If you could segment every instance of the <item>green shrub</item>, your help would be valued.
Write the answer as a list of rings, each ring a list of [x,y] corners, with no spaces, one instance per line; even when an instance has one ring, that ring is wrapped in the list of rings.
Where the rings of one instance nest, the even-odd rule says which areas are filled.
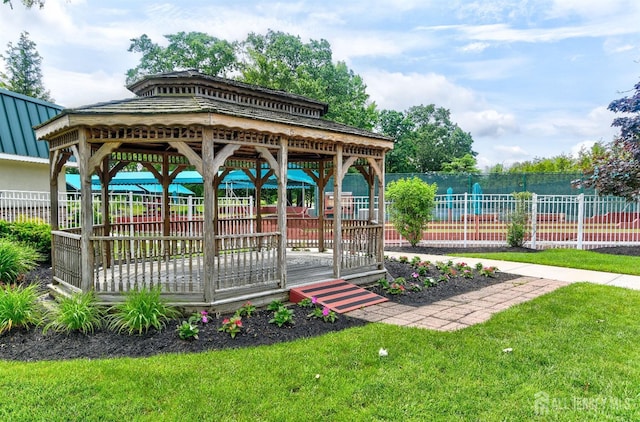
[[[268,322],[270,323],[278,325],[279,328],[286,324],[294,324],[294,317],[293,319],[294,312],[283,305],[276,310],[274,312],[273,318]]]
[[[50,263],[51,257],[51,229],[49,225],[44,223],[33,221],[28,221],[26,222],[17,222],[13,224],[13,239],[31,246],[40,254],[42,260]]]
[[[5,285],[0,287],[0,334],[15,328],[27,328],[41,324],[43,320],[43,313],[42,306],[38,301],[38,291],[36,285],[22,286],[15,286]]]
[[[507,244],[511,247],[522,247],[524,244],[525,238],[527,231],[527,224],[529,212],[528,207],[529,207],[528,202],[533,195],[529,192],[515,192],[511,195],[516,199],[516,205],[515,210],[509,217],[509,223],[507,227]]]
[[[95,295],[92,291],[84,293],[77,293],[69,297],[62,298],[54,310],[49,313],[48,317],[51,321],[44,327],[43,332],[45,333],[50,329],[60,332],[64,332],[79,331],[85,334],[92,332],[103,325],[104,311],[97,303]]]
[[[390,220],[398,232],[409,241],[413,247],[422,239],[422,233],[426,229],[435,205],[435,196],[437,189],[436,184],[428,184],[416,177],[409,179],[400,179],[390,182],[386,188],[386,199],[390,202],[389,209]]]
[[[5,283],[14,283],[18,281],[20,277],[35,267],[38,256],[34,249],[26,245],[22,245],[5,239],[0,239],[0,282]]]
[[[4,221],[0,221],[0,238],[29,245],[39,253],[38,260],[46,262],[50,262],[51,256],[51,230],[49,225],[36,219],[10,223]]]
[[[158,330],[163,329],[168,321],[179,316],[179,312],[174,308],[166,304],[166,301],[161,298],[161,290],[159,286],[151,289],[146,289],[134,290],[127,293],[125,301],[110,308],[112,313],[109,317],[109,328],[119,332],[127,330],[130,335],[136,332],[139,334],[146,332],[152,327]]]

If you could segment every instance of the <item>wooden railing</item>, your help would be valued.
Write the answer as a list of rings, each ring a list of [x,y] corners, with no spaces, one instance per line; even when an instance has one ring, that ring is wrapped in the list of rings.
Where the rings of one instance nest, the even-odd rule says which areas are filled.
[[[55,281],[62,282],[79,289],[81,288],[81,235],[62,231],[52,231],[52,259],[53,277]]]
[[[383,228],[383,224],[352,224],[342,228],[342,251],[341,264],[343,269],[354,269],[381,264],[378,261],[377,252]]]
[[[203,251],[203,237],[169,236],[142,236],[90,236],[94,252],[94,288],[97,293],[118,294],[138,288],[161,286],[163,293],[198,295],[204,295],[202,255]]]
[[[278,269],[278,242],[281,234],[277,232],[251,234],[216,236],[216,240],[218,253],[215,258],[215,272],[216,276],[215,287],[216,291],[262,284],[279,282],[280,276]]]

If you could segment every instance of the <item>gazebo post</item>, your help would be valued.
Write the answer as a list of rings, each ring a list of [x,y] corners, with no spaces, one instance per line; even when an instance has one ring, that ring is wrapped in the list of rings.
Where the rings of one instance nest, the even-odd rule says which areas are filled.
[[[379,270],[384,268],[384,250],[385,228],[385,163],[384,157],[378,161],[379,172],[377,173],[378,187],[378,222],[382,227],[379,234],[377,256],[378,266]]]
[[[343,145],[339,142],[336,146],[336,154],[334,157],[334,169],[333,173],[334,179],[334,195],[333,218],[333,274],[335,278],[341,278],[342,244],[342,177],[343,155]]]
[[[108,155],[103,158],[100,171],[101,187],[101,208],[103,232],[100,234],[103,236],[109,236],[111,231],[111,222],[109,194],[109,184],[111,179],[109,172],[109,157]],[[111,261],[111,256],[110,243],[104,241],[102,247],[105,248],[103,252],[105,255],[105,261],[102,265],[110,265]]]
[[[214,301],[215,285],[214,286],[215,275],[214,270],[216,249],[215,244],[216,226],[215,203],[214,178],[218,169],[213,167],[214,159],[214,146],[213,131],[210,129],[205,129],[203,134],[202,147],[202,168],[204,203],[203,220],[204,263],[203,274],[204,291],[205,301],[210,303]]]
[[[59,172],[57,162],[58,151],[50,151],[49,154],[50,172],[49,170],[50,180],[50,226],[52,231],[56,231],[59,230],[59,195],[58,178]],[[52,263],[56,262],[55,255],[55,236],[52,236],[51,251],[51,261]]]
[[[318,187],[318,207],[317,211],[318,225],[318,251],[323,253],[326,249],[325,244],[325,234],[324,230],[325,214],[324,212],[325,208],[325,190],[327,182],[327,177],[325,174],[325,163],[323,159],[319,162]]]
[[[277,202],[278,216],[278,226],[280,233],[278,248],[278,262],[277,264],[281,288],[286,288],[287,282],[286,256],[287,234],[287,215],[286,211],[287,201],[287,178],[288,156],[288,138],[282,137],[280,140],[280,146],[277,159],[278,167],[275,169],[278,181],[278,198]]]
[[[91,153],[91,148],[86,139],[86,131],[83,129],[79,129],[78,140],[79,170],[81,182],[81,213],[82,217],[81,236],[81,288],[83,292],[91,291],[93,283],[94,255],[93,243],[90,238],[93,234],[92,182],[91,181],[92,170],[89,164]]]
[[[262,220],[261,200],[260,202],[261,192],[263,183],[261,171],[262,161],[258,158],[256,161],[256,172],[255,183],[254,181],[256,200],[255,199],[256,209],[256,233],[263,233]]]

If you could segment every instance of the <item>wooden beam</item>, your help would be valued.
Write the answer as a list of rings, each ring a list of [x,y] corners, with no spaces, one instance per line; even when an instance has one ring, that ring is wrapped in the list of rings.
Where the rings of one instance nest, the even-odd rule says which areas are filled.
[[[203,174],[203,158],[198,154],[188,145],[185,142],[171,141],[167,143],[172,147],[176,149],[180,154],[184,155],[188,159],[190,164],[192,164],[201,175]]]
[[[216,173],[220,167],[222,167],[226,160],[234,154],[240,147],[240,145],[232,144],[226,144],[213,158],[211,164],[205,161],[205,165],[210,165],[214,168]]]
[[[100,167],[100,165],[104,158],[109,156],[112,152],[118,148],[122,144],[119,142],[113,142],[115,143],[104,144],[95,152],[91,156],[88,163],[88,167],[93,170]]]
[[[281,170],[278,165],[282,165],[282,162],[278,163],[276,159],[266,147],[258,146],[257,145],[256,150],[265,161],[269,164],[270,168],[274,171],[277,178],[282,174]],[[286,170],[285,173],[286,175]]]

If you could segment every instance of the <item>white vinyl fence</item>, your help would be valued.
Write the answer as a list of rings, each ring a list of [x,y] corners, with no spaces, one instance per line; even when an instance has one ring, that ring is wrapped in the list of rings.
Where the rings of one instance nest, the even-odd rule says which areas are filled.
[[[437,195],[432,219],[423,235],[420,245],[442,247],[503,246],[507,245],[507,233],[515,213],[521,210],[525,215],[525,246],[536,249],[558,247],[588,249],[605,246],[628,245],[640,245],[640,202],[628,202],[621,198],[590,195],[532,195],[519,201],[513,195],[471,194]],[[10,221],[22,221],[36,218],[48,223],[50,216],[49,192],[0,191],[0,219]],[[161,220],[161,201],[158,195],[123,194],[110,194],[110,211],[113,223],[128,223],[132,224]],[[218,215],[223,219],[253,219],[255,206],[253,197],[220,197]],[[202,220],[203,198],[191,197],[170,197],[171,221],[185,221]],[[80,227],[80,211],[79,194],[61,194],[59,200],[59,227],[63,229]],[[343,217],[347,219],[362,220],[368,219],[371,208],[377,217],[377,197],[372,207],[368,205],[368,197],[349,197],[343,206]],[[390,223],[387,216],[385,223],[385,245],[407,245]],[[94,216],[96,225],[102,224],[100,194],[94,194]]]

